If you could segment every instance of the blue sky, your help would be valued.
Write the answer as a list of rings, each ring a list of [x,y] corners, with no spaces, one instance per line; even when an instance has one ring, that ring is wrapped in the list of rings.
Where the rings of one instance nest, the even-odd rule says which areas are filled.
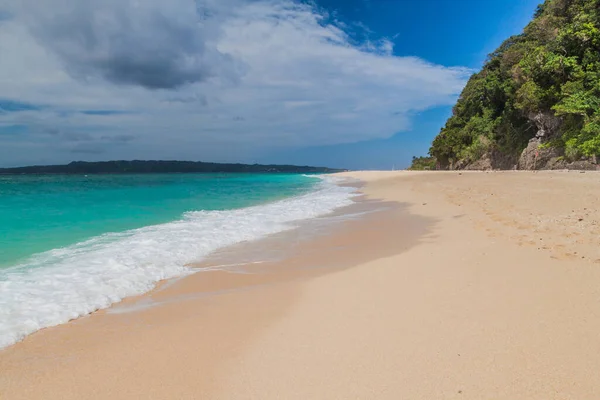
[[[292,0],[160,0],[100,0],[92,3],[75,0],[6,0],[0,3],[0,160],[0,166],[70,162],[74,160],[141,159],[182,159],[232,162],[292,163],[363,169],[405,168],[413,155],[426,154],[430,142],[445,121],[467,78],[505,38],[520,31],[532,16],[538,0],[321,0],[309,3]]]
[[[530,20],[540,0],[418,0],[322,0],[318,2],[346,21],[360,21],[372,30],[372,34],[391,38],[395,44],[394,53],[401,56],[413,55],[435,63],[448,66],[459,65],[478,70],[483,64],[487,55],[511,35],[518,34]],[[451,113],[451,106],[442,106],[415,113],[411,119],[411,126],[387,139],[380,139],[341,145],[310,148],[284,153],[274,159],[279,162],[290,158],[294,163],[312,159],[316,163],[329,163],[355,169],[377,169],[404,168],[409,165],[412,156],[426,155],[432,141]]]

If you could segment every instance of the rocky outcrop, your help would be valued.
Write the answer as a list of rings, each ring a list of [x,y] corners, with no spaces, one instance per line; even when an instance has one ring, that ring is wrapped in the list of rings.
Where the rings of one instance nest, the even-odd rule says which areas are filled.
[[[556,116],[551,112],[537,112],[539,113],[529,115],[529,119],[537,126],[536,138],[547,141],[560,135],[560,128],[562,124],[562,118]]]
[[[547,167],[556,165],[557,161],[561,160],[564,154],[561,150],[554,147],[543,147],[544,143],[541,138],[536,137],[530,140],[527,147],[523,151],[518,162],[518,169],[525,170],[530,170],[553,169]],[[553,168],[557,170],[561,168]]]
[[[499,149],[492,149],[487,152],[479,159],[465,166],[464,169],[469,170],[504,170],[515,169],[518,161],[516,157],[502,153]]]
[[[592,160],[579,160],[581,161],[576,161],[569,163],[566,164],[564,168],[566,169],[575,170],[599,170],[600,172],[600,167],[597,163]]]
[[[495,169],[492,164],[490,158],[484,156],[480,159],[464,167],[465,170],[481,170],[486,171]]]
[[[600,167],[594,159],[571,161],[566,160],[562,149],[542,146],[543,142],[539,139],[532,139],[519,158],[518,169],[525,170],[560,170],[564,169],[579,170],[600,170]]]
[[[529,170],[557,170],[561,169],[590,170],[600,169],[596,159],[572,161],[565,159],[563,149],[546,145],[551,141],[559,137],[562,119],[550,112],[540,113],[529,115],[530,120],[534,123],[537,129],[535,136],[530,140],[527,146],[519,156],[508,155],[495,148],[493,148],[481,156],[478,160],[472,161],[463,159],[452,162],[447,169],[462,170],[508,170],[512,169]]]
[[[564,156],[564,150],[560,148],[544,145],[560,135],[560,128],[562,123],[562,119],[553,115],[552,113],[538,113],[530,116],[530,120],[534,122],[538,130],[534,138],[531,139],[519,158],[518,163],[518,169],[525,170],[554,170],[563,169],[594,170],[599,169],[595,159],[587,160],[581,160],[569,162]]]
[[[529,118],[537,128],[536,136],[530,140],[527,146],[521,154],[518,163],[518,169],[527,170],[554,169],[561,169],[560,162],[564,154],[562,150],[554,147],[544,146],[544,144],[560,135],[560,127],[562,123],[562,119],[549,112],[544,113],[540,112],[539,113],[530,115]]]

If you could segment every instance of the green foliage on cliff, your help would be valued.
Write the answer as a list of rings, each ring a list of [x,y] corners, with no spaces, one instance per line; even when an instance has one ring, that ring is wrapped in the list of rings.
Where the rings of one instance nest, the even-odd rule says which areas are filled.
[[[432,170],[436,169],[436,165],[437,161],[434,157],[414,157],[413,156],[411,166],[407,169],[412,170]]]
[[[518,156],[538,130],[534,120],[536,115],[552,115],[562,118],[557,134],[551,138],[551,145],[564,148],[566,157],[572,160],[600,154],[600,0],[546,0],[536,11],[534,18],[521,34],[507,39],[494,53],[490,54],[482,70],[471,77],[453,109],[453,113],[431,146],[430,155],[435,157],[444,165],[460,160],[474,161],[493,148],[504,154]]]

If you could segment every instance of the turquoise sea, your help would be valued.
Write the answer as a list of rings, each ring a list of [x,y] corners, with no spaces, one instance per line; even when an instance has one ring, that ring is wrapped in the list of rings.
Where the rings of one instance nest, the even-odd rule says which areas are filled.
[[[224,210],[246,207],[309,191],[316,179],[301,175],[186,174],[143,174],[139,175],[76,175],[0,176],[0,235],[3,239],[0,243],[0,268],[9,266],[32,254],[71,244],[108,232],[118,232],[150,225],[159,224],[178,219],[187,211],[206,210]]]
[[[352,189],[336,185],[332,178],[300,175],[261,174],[145,174],[141,175],[42,175],[0,176],[0,312],[0,348],[12,344],[35,330],[65,322],[109,305],[125,297],[148,291],[160,280],[191,273],[187,264],[197,261],[216,249],[242,241],[251,240],[294,227],[294,222],[328,213],[351,202]]]

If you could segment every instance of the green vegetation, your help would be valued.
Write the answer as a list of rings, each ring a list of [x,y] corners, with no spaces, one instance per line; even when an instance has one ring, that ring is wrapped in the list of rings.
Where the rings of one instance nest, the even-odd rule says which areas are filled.
[[[436,169],[436,165],[437,161],[434,157],[414,157],[413,156],[411,166],[407,169],[412,170],[432,170]]]
[[[453,109],[453,114],[432,144],[429,154],[440,162],[442,167],[473,162],[492,150],[516,160],[528,143],[550,119],[555,123],[543,136],[544,145],[558,149],[569,162],[600,155],[600,0],[546,0],[537,10],[533,19],[520,35],[511,37],[489,56],[482,70],[471,77]]]

